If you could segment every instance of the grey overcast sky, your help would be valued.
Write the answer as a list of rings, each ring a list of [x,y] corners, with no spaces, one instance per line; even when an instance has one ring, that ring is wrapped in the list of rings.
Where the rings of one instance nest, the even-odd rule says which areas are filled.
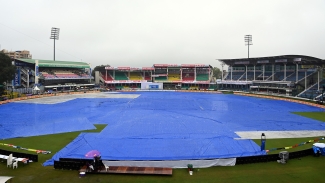
[[[60,37],[56,44],[56,60],[69,61],[81,61],[89,63],[93,66],[101,65],[141,67],[155,64],[187,64],[198,63],[207,64],[221,68],[217,58],[247,58],[247,47],[244,42],[244,35],[249,34],[253,35],[253,44],[250,48],[250,57],[272,56],[290,54],[298,54],[312,56],[325,59],[325,0],[319,0],[171,0],[9,0],[0,0],[1,7],[0,14],[0,41],[1,49],[6,49],[10,51],[23,50],[30,50],[34,59],[53,60],[53,40],[49,40],[51,28],[56,27],[60,28]]]

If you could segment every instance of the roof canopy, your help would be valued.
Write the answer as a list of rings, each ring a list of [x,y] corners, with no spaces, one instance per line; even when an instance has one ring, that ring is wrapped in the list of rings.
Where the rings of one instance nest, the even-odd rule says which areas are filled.
[[[285,64],[292,65],[298,63],[298,64],[311,65],[321,65],[325,64],[325,60],[313,57],[301,55],[283,55],[279,56],[259,57],[252,58],[248,58],[230,59],[216,59],[228,65],[236,66],[251,65],[263,65],[282,64],[280,63]]]
[[[89,64],[88,64],[84,62],[65,61],[57,61],[49,60],[31,59],[15,59],[22,62],[26,62],[31,64],[35,64],[35,61],[38,60],[39,62],[39,67],[61,67],[78,68],[90,68]]]

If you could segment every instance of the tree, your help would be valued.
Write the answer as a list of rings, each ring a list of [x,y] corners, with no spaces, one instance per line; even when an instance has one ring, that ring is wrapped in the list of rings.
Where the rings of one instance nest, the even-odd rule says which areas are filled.
[[[220,69],[216,67],[214,67],[213,70],[213,77],[215,77],[217,79],[221,79],[221,77],[222,73]]]
[[[99,65],[101,66],[96,66],[92,71],[92,76],[95,77],[95,71],[104,72],[105,71],[105,67],[110,67],[110,65]]]
[[[15,71],[15,66],[12,65],[12,61],[10,57],[1,52],[0,53],[0,85],[3,86],[5,82],[8,82],[14,79]],[[1,95],[5,87],[0,87],[0,93]]]

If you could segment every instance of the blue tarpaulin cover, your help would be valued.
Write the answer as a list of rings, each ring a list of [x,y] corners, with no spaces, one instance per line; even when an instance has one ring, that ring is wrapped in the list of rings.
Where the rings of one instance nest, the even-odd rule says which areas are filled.
[[[94,128],[93,124],[108,124],[100,133],[81,133],[78,137],[48,160],[44,165],[53,165],[53,161],[61,158],[84,158],[87,152],[94,149],[100,151],[103,160],[173,160],[226,158],[266,154],[251,140],[239,140],[236,131],[261,131],[312,130],[325,130],[325,126],[323,122],[296,115],[290,112],[309,111],[322,111],[322,109],[307,105],[283,101],[232,95],[200,93],[165,92],[136,92],[141,95],[136,98],[82,98],[51,105],[39,104],[27,104],[13,103],[0,106],[0,116],[9,115],[8,120],[1,120],[0,125],[1,132],[8,130],[8,133],[1,133],[1,138],[7,138],[74,131]]]
[[[25,137],[59,133],[77,131],[91,129],[96,129],[92,122],[90,122],[86,115],[81,113],[74,108],[72,104],[61,103],[53,105],[43,104],[17,103],[11,103],[0,106],[0,139],[5,139],[19,137]]]

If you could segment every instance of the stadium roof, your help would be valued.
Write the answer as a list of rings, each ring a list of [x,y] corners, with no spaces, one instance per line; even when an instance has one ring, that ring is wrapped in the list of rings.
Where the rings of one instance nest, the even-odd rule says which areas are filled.
[[[39,62],[39,67],[61,67],[78,68],[90,68],[89,64],[88,64],[84,62],[65,61],[56,61],[50,60],[32,59],[16,59],[17,61],[26,62],[31,64],[35,64],[35,61],[38,60]]]
[[[252,58],[248,58],[228,59],[216,59],[228,65],[239,65],[237,66],[244,65],[260,65],[265,64],[265,65],[278,63],[277,64],[283,63],[284,64],[293,64],[297,63],[307,65],[321,65],[325,64],[325,60],[324,60],[314,57],[302,55],[282,55],[278,56],[258,57]]]

